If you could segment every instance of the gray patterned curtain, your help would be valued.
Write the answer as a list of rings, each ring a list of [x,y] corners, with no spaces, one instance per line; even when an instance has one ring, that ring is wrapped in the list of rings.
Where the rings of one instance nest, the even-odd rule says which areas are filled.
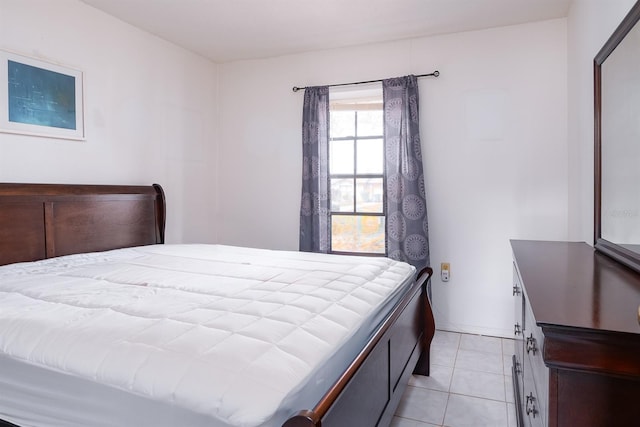
[[[391,258],[407,262],[415,266],[419,271],[430,264],[429,251],[427,212],[419,130],[419,102],[417,78],[411,75],[402,77],[383,80],[384,126],[386,173],[387,254]]]
[[[328,86],[306,88],[304,97],[302,134],[303,140],[303,177],[300,219],[300,236],[299,243],[300,251],[328,253],[329,249],[329,239],[328,172],[329,116],[329,90]]]

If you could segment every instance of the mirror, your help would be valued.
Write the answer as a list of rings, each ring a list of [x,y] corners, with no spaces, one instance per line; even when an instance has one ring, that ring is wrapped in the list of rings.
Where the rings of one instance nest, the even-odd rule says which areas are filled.
[[[636,25],[640,17],[640,0],[634,6],[614,33],[594,59],[595,118],[595,215],[594,240],[596,249],[633,268],[640,272],[640,25]]]

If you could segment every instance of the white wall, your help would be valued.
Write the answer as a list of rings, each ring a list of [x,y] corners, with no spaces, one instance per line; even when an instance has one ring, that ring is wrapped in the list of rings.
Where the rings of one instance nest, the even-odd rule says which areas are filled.
[[[564,240],[568,235],[567,106],[566,20],[560,19],[530,24],[251,61],[220,65],[220,91],[219,214],[221,243],[296,250],[298,246],[299,205],[301,178],[301,118],[303,93],[292,93],[290,87],[338,83],[429,72],[439,69],[441,77],[420,79],[421,121],[433,267],[439,267],[440,262],[451,261],[451,281],[445,284],[436,277],[432,283],[437,326],[445,329],[508,336],[512,335],[513,315],[510,238]]]
[[[567,27],[568,39],[568,48],[569,102],[568,106],[569,112],[568,130],[569,142],[569,235],[571,240],[586,241],[593,245],[593,186],[594,138],[593,65],[593,59],[634,4],[635,0],[602,1],[598,0],[573,0],[569,14]]]
[[[85,73],[85,111],[86,141],[80,142],[0,133],[0,182],[19,182],[119,184],[145,184],[160,183],[164,187],[168,200],[167,237],[168,242],[189,241],[215,241],[216,229],[213,219],[215,208],[216,175],[214,166],[216,162],[217,66],[202,58],[139,30],[75,0],[0,0],[0,48],[79,69]]]

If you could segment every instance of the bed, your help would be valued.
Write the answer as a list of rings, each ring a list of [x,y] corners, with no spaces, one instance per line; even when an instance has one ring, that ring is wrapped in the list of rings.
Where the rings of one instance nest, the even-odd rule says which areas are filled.
[[[11,425],[5,412],[28,413],[45,408],[44,413],[20,417],[22,426],[48,426],[47,414],[63,411],[79,425],[171,425],[171,417],[189,426],[388,426],[412,372],[429,375],[429,350],[435,327],[426,291],[431,269],[416,274],[405,265],[382,258],[346,257],[206,245],[164,245],[165,199],[161,186],[97,186],[25,184],[0,184],[0,266],[0,296],[17,308],[13,320],[52,312],[48,326],[53,332],[6,326],[0,333],[0,394],[0,425]],[[225,359],[207,347],[208,365],[186,372],[175,367],[195,366],[183,358],[193,355],[181,348],[180,353],[140,353],[141,342],[131,343],[115,333],[119,330],[147,339],[170,336],[177,323],[197,331],[204,321],[191,322],[206,310],[208,317],[219,301],[233,301],[237,293],[242,301],[280,299],[287,294],[292,300],[271,301],[274,313],[293,312],[287,323],[270,329],[274,335],[280,329],[317,331],[310,339],[338,343],[335,351],[323,353],[323,344],[313,345],[298,337],[268,347],[235,345],[232,359],[246,359],[253,372],[249,378],[267,378],[258,385],[234,378],[219,396],[210,381],[196,381],[213,370],[217,380],[240,361]],[[348,308],[348,312],[377,297],[384,310],[361,309],[367,316],[358,321],[370,329],[347,330],[341,335],[314,318],[306,324],[296,313],[320,311],[319,306]],[[329,304],[336,289],[309,288],[309,292],[272,293],[263,286],[276,283],[280,287],[314,283],[342,283],[340,289],[353,285],[347,296],[357,304]],[[222,286],[214,296],[195,274],[209,275],[212,266],[237,282],[231,293]],[[60,280],[62,288],[55,295],[30,279],[40,273]],[[159,307],[169,298],[173,308],[186,306],[190,309],[157,321]],[[278,371],[268,356],[286,349],[287,369]],[[232,405],[224,417],[209,414],[219,401]],[[220,310],[209,321],[240,325],[237,315],[231,323]],[[197,335],[186,347],[197,353],[206,336]],[[136,323],[119,324],[118,318],[137,312]],[[318,360],[319,364],[296,363],[299,353]],[[60,334],[57,324],[73,329],[75,340]],[[286,404],[274,409],[265,403],[266,395]],[[290,374],[305,379],[292,381],[293,390],[284,389]],[[68,300],[83,302],[71,312],[66,311]],[[336,323],[348,323],[344,317],[322,316]],[[183,274],[196,278],[186,290]],[[259,283],[258,288],[247,286],[245,294],[238,293],[248,282]],[[40,347],[58,349],[60,353],[40,351]],[[106,295],[110,302],[96,310]],[[52,346],[30,344],[49,340]],[[117,266],[117,271],[103,269],[104,265]],[[116,342],[110,353],[101,349]],[[260,318],[263,305],[252,316]],[[172,350],[176,340],[169,340],[168,349]],[[100,357],[83,357],[95,351]],[[74,287],[82,284],[82,296]],[[115,338],[105,344],[103,336]],[[165,299],[152,299],[163,293]],[[181,373],[171,379],[174,370]]]

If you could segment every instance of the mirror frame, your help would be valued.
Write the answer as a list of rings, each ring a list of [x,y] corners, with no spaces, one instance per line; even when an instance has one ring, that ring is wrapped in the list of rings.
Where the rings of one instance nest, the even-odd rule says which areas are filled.
[[[594,58],[594,138],[595,142],[594,163],[594,245],[595,249],[630,267],[640,273],[640,253],[636,253],[615,243],[602,238],[601,231],[601,210],[602,192],[601,183],[602,173],[601,150],[602,145],[601,120],[601,89],[601,66],[609,56],[640,20],[640,0],[632,8],[602,48]]]

